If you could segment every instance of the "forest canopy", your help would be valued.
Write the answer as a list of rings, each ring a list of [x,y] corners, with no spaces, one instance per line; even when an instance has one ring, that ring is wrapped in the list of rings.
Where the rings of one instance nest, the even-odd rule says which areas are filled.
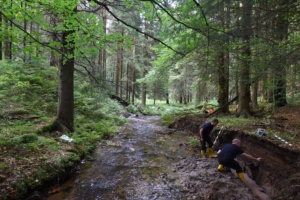
[[[300,40],[299,29],[299,2],[294,0],[264,1],[242,0],[237,1],[227,0],[206,1],[192,0],[113,0],[90,0],[86,1],[74,0],[67,1],[57,0],[35,0],[23,1],[1,0],[0,25],[0,59],[28,62],[32,60],[43,60],[59,70],[57,119],[72,130],[74,125],[74,73],[87,79],[93,87],[99,87],[108,95],[121,98],[133,104],[137,104],[136,99],[141,99],[141,104],[145,107],[147,99],[173,101],[184,103],[194,102],[196,107],[205,99],[216,99],[222,112],[228,112],[228,102],[238,96],[237,114],[242,117],[250,116],[250,106],[257,106],[257,100],[271,102],[275,106],[280,107],[293,103],[299,96],[299,44]]]

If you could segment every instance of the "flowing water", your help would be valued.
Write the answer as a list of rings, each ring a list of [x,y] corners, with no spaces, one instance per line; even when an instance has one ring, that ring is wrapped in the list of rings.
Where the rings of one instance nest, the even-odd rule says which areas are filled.
[[[124,199],[141,200],[143,199],[152,200],[182,199],[183,193],[180,187],[176,182],[177,178],[174,172],[174,165],[179,162],[182,158],[190,154],[180,145],[187,142],[187,137],[179,133],[174,133],[170,135],[157,134],[166,131],[166,128],[162,126],[160,117],[156,116],[129,117],[129,123],[121,127],[113,139],[101,145],[94,154],[95,161],[86,163],[81,169],[79,174],[74,177],[55,190],[54,194],[48,195],[46,199],[50,200],[55,199],[72,199],[89,200],[93,199],[104,200],[119,200]]]

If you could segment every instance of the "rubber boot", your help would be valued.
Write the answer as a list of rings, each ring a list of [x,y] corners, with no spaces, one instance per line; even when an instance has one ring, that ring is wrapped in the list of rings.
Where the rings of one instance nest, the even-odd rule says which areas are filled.
[[[204,159],[205,157],[205,150],[201,150],[201,155]]]
[[[244,177],[244,173],[242,171],[241,173],[237,173],[238,177],[240,178],[243,183],[245,183]]]
[[[208,148],[208,152],[209,158],[217,158],[217,154],[216,156],[213,152],[213,149],[212,148]]]
[[[220,171],[224,171],[224,166],[221,164],[219,164],[218,169]]]

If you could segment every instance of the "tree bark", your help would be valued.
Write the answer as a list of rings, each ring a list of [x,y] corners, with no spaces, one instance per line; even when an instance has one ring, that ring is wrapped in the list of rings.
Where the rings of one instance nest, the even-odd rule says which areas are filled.
[[[238,117],[248,117],[250,114],[250,104],[249,106],[250,100],[250,58],[251,54],[250,47],[250,42],[252,19],[252,0],[242,0],[242,20],[241,20],[243,39],[242,56],[240,72],[239,91]]]
[[[129,99],[129,73],[130,65],[128,61],[126,71],[126,97],[125,97],[128,102]]]
[[[23,58],[23,62],[26,62],[27,54],[25,50],[24,52],[25,47],[26,49],[27,43],[27,35],[26,35],[23,37],[23,55],[24,53]],[[24,25],[23,23],[24,27],[24,30],[27,31],[27,21],[24,17]],[[22,7],[24,7],[23,9],[27,10],[26,9],[26,4],[24,1],[24,5],[22,2]]]
[[[170,105],[169,104],[169,92],[167,92],[166,95],[166,104]]]
[[[3,54],[2,56],[3,52],[3,44],[1,40],[0,42],[0,60],[3,60]],[[0,12],[0,27],[4,26],[2,24],[2,15]],[[1,8],[2,10],[2,5]]]
[[[11,36],[7,36],[5,39],[5,50],[4,55],[5,59],[12,59],[12,38]],[[11,30],[12,28],[11,24],[6,18],[5,21],[6,28],[8,31],[9,32],[13,31]]]
[[[143,82],[142,85],[142,106],[146,106],[146,87],[147,87],[145,82]],[[144,79],[145,77],[147,72],[145,68],[143,71],[142,77],[143,76]]]
[[[135,69],[135,57],[136,51],[135,53],[136,49],[135,44],[134,44],[133,45],[133,52],[132,50],[133,56],[132,70],[132,74],[131,87],[131,91],[132,99],[131,97],[132,104],[134,104],[135,98],[134,99],[135,93],[135,72],[136,74]],[[134,40],[133,38],[133,44],[134,42]]]
[[[288,35],[288,19],[286,16],[288,12],[289,11],[282,12],[284,11],[280,10],[279,12],[278,10],[277,20],[276,18],[275,23],[276,29],[274,33],[275,33],[276,40],[278,41],[279,45],[277,48],[279,52],[276,52],[276,56],[274,66],[274,72],[275,78],[274,76],[275,85],[274,94],[275,106],[278,107],[282,107],[286,105],[287,105],[286,94],[286,57],[281,55],[285,55],[284,48],[280,47],[280,45],[283,41],[287,39]],[[286,9],[289,5],[288,5],[290,1],[282,0],[281,0],[278,5],[279,9]]]
[[[229,112],[229,108],[225,106],[228,102],[229,86],[229,51],[227,46],[229,45],[229,40],[227,36],[223,34],[223,39],[222,46],[219,51],[218,60],[218,103],[220,108],[222,108],[221,112],[223,113],[227,113]],[[224,31],[226,31],[226,28],[229,27],[230,19],[230,13],[229,15],[230,10],[230,6],[226,7],[228,8],[225,14],[225,9],[224,1],[219,1],[220,8],[219,9],[220,19],[221,26]],[[226,24],[225,21],[225,15],[226,13]]]
[[[259,85],[258,81],[255,81],[252,85],[252,99],[251,97],[253,107],[259,106],[258,105],[257,99],[258,95],[258,85]]]
[[[195,103],[195,108],[198,106],[201,101],[201,85],[200,78],[198,78],[196,90]]]
[[[74,61],[75,41],[68,39],[74,32],[74,30],[67,31],[62,31],[62,57],[59,70],[59,76],[58,99],[58,104],[57,119],[71,131],[73,131],[74,123]],[[74,12],[78,11],[75,7]]]

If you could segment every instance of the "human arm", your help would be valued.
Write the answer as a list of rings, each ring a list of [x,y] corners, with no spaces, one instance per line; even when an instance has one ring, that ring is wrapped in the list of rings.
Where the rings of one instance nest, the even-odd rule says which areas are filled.
[[[258,161],[258,162],[262,160],[263,159],[259,157],[257,158],[256,158],[246,153],[242,153],[241,155],[246,157],[247,158]]]
[[[200,141],[203,141],[203,128],[201,128],[200,131]]]

